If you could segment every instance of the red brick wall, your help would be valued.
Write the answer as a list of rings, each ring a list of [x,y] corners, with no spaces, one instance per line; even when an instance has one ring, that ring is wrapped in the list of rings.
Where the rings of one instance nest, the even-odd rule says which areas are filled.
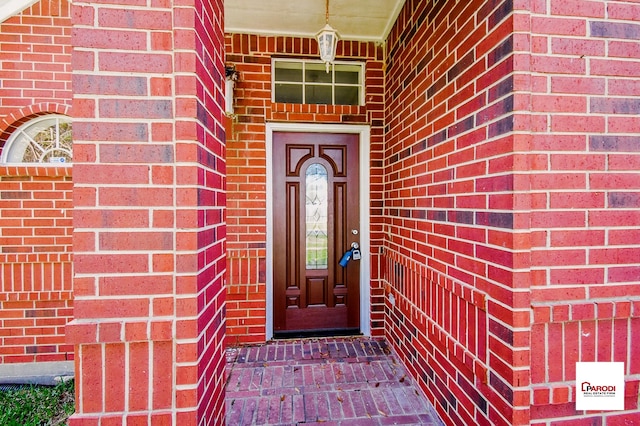
[[[434,2],[408,1],[387,41],[386,120],[389,129],[385,146],[384,230],[386,237],[381,272],[387,288],[387,335],[447,424],[528,424],[529,298],[526,279],[518,270],[528,267],[519,214],[513,213],[519,199],[513,195],[517,166],[514,148],[519,142],[512,132],[520,119],[513,112],[523,107],[513,93],[513,32],[515,18],[511,14],[511,1]]]
[[[192,61],[196,63],[195,90],[180,84],[186,82],[177,78],[176,87],[179,97],[175,102],[185,110],[180,111],[180,129],[194,129],[198,148],[194,159],[190,132],[178,133],[179,143],[176,160],[187,163],[196,159],[198,167],[188,164],[177,167],[178,205],[182,206],[182,200],[188,200],[186,209],[177,210],[178,227],[186,232],[178,232],[177,249],[186,251],[177,258],[179,283],[188,286],[196,278],[197,291],[192,294],[181,286],[177,290],[188,298],[188,306],[180,293],[177,299],[177,314],[186,318],[177,325],[181,329],[189,324],[192,310],[197,309],[198,346],[192,350],[190,336],[185,332],[177,349],[184,355],[187,348],[192,351],[193,361],[197,361],[197,425],[225,424],[225,387],[226,287],[224,281],[226,270],[226,140],[224,114],[225,53],[223,0],[196,2],[194,21],[179,22],[180,30],[176,29],[176,48],[192,49],[193,59],[181,58],[177,65],[177,73],[192,71]],[[190,360],[186,357],[178,360],[178,367],[183,374],[194,370]],[[193,25],[195,46],[179,37],[185,29],[190,32]],[[194,112],[192,102],[194,95],[198,99]],[[193,113],[199,122],[192,127]],[[197,223],[190,222],[197,214]],[[184,424],[178,419],[177,424]]]
[[[387,136],[385,158],[385,259],[380,268],[391,297],[387,304],[388,335],[444,420],[451,424],[581,424],[602,418],[575,411],[575,361],[626,361],[626,408],[634,412],[608,414],[607,422],[638,422],[638,375],[633,338],[639,317],[640,245],[635,235],[639,214],[637,195],[640,184],[637,138],[638,89],[638,6],[629,2],[577,1],[479,1],[450,3],[409,0],[388,41],[389,63],[386,84]]]
[[[0,165],[0,285],[0,363],[42,361],[56,361],[73,359],[73,348],[65,344],[64,326],[72,317],[71,209],[72,197],[71,168],[41,166],[8,167]],[[0,24],[0,153],[7,139],[15,129],[27,120],[46,113],[68,114],[71,101],[71,83],[70,8],[67,0],[46,0],[37,3]]]
[[[371,176],[372,224],[380,215],[381,183],[381,158],[383,142],[383,49],[369,42],[339,41],[337,59],[355,59],[365,62],[366,105],[360,106],[298,105],[271,102],[271,56],[318,59],[316,39],[288,37],[272,37],[241,34],[226,34],[227,65],[234,66],[241,75],[235,89],[235,115],[227,124],[227,187],[228,201],[227,220],[228,226],[227,323],[229,344],[265,342],[266,335],[266,121],[328,123],[371,124]],[[372,329],[375,334],[382,334],[383,319],[382,288],[378,277],[374,275],[372,285]],[[372,226],[372,252],[376,251],[380,243],[379,226]]]
[[[529,45],[531,78],[521,89],[531,91],[531,130],[529,166],[534,173],[530,180],[531,296],[533,315],[531,342],[532,424],[543,425],[551,418],[570,417],[575,419],[561,424],[582,424],[601,421],[601,415],[575,413],[575,361],[625,361],[626,381],[626,409],[634,413],[607,413],[606,424],[640,423],[638,407],[640,364],[638,360],[640,324],[640,148],[640,84],[640,3],[627,1],[555,1],[533,2],[530,19],[531,36]]]
[[[71,223],[72,190],[71,171],[70,167],[0,166],[0,296],[0,363],[43,361],[61,361],[73,359],[73,348],[65,344],[64,327],[73,316],[72,302]]]
[[[67,339],[75,344],[78,398],[77,409],[70,424],[167,424],[192,425],[223,424],[224,414],[224,341],[225,205],[225,137],[222,119],[224,69],[223,0],[177,4],[168,1],[142,2],[124,8],[120,0],[97,2],[73,1],[74,123],[74,264],[75,318],[67,328]]]

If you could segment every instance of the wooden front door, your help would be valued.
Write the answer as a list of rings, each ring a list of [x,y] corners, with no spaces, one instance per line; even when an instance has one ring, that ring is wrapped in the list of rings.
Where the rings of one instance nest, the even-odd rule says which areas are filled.
[[[274,335],[278,336],[324,332],[359,332],[359,283],[360,269],[359,261],[353,259],[343,268],[338,262],[355,241],[359,244],[359,136],[351,134],[273,132],[274,250]]]

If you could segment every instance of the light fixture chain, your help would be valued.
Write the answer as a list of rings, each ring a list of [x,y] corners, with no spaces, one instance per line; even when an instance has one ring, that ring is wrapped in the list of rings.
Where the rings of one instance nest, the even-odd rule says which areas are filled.
[[[326,24],[330,23],[329,22],[329,0],[326,0],[326,16],[325,14]]]

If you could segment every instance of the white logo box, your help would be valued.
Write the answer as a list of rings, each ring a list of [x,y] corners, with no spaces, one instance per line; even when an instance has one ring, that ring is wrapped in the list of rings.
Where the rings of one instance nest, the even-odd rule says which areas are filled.
[[[576,409],[592,411],[598,410],[607,411],[624,410],[624,363],[620,362],[578,362],[576,365]]]

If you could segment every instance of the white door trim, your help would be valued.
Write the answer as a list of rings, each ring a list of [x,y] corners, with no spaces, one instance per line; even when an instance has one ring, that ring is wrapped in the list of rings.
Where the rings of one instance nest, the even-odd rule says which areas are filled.
[[[359,240],[363,255],[360,261],[360,330],[363,335],[370,336],[371,328],[370,295],[371,291],[370,278],[370,167],[370,127],[365,125],[322,124],[308,123],[277,123],[271,122],[266,124],[266,223],[267,227],[266,252],[266,336],[267,340],[273,339],[273,207],[273,164],[272,153],[274,132],[305,132],[328,133],[350,133],[359,135],[360,174],[359,179],[360,191],[360,231]]]

